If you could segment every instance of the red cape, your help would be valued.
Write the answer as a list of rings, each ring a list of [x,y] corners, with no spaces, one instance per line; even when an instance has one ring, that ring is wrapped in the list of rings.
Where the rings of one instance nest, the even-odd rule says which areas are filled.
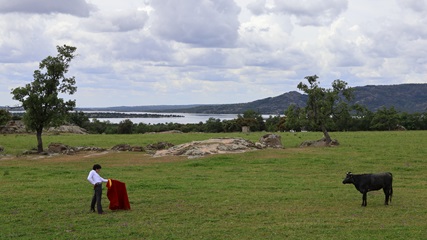
[[[107,192],[107,196],[110,202],[109,209],[114,210],[122,209],[123,210],[129,210],[130,206],[128,197],[125,183],[121,182],[117,180],[109,179],[107,184],[106,187],[108,188]]]

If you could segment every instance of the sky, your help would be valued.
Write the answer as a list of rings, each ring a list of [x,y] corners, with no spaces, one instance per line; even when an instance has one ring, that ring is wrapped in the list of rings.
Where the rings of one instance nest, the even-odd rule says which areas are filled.
[[[350,87],[373,85],[385,85],[409,83],[427,83],[427,0],[208,0],[63,0],[0,0],[0,106],[16,106],[20,103],[12,99],[11,89],[33,82],[33,74],[43,59],[57,54],[56,46],[68,45],[76,47],[76,56],[72,61],[67,75],[76,77],[77,92],[73,95],[60,96],[66,99],[75,99],[77,107],[209,104],[245,103],[298,90],[297,86],[307,76],[318,75],[321,87],[329,88],[333,80],[340,79],[347,82]]]

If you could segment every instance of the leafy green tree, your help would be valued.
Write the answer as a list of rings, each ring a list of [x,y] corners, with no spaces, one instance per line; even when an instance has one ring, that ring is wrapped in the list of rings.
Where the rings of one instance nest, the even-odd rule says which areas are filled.
[[[90,121],[88,117],[86,116],[84,112],[80,111],[75,111],[74,113],[70,113],[68,117],[68,122],[76,125],[82,128],[84,128],[86,129],[90,123]]]
[[[152,131],[150,129],[150,125],[146,124],[141,122],[142,123],[138,123],[135,127],[134,131],[137,133],[139,133],[143,134],[144,133]]]
[[[108,121],[107,122],[101,121],[95,118],[94,117],[88,125],[86,129],[87,131],[88,129],[89,133],[100,134],[106,133],[105,132],[107,128],[107,124],[108,125],[112,124]]]
[[[353,96],[352,88],[348,88],[346,82],[338,79],[333,81],[331,90],[320,87],[317,80],[318,76],[314,75],[305,77],[309,85],[300,82],[297,87],[308,95],[306,110],[307,118],[313,126],[320,128],[324,135],[327,144],[332,141],[327,129],[328,124],[335,118],[339,118],[340,115],[342,115],[344,110],[341,105],[345,100],[350,101]]]
[[[366,107],[359,104],[356,104],[352,106],[353,113],[350,125],[351,127],[350,131],[366,131],[370,130],[370,125],[373,118],[374,113],[368,109]]]
[[[208,119],[205,124],[205,131],[210,133],[214,133],[223,132],[223,126],[220,119],[216,119],[212,117]]]
[[[232,119],[230,120],[223,120],[223,128],[225,132],[238,132],[242,130],[242,129],[237,120],[238,119]]]
[[[419,113],[415,113],[411,114],[404,112],[400,114],[399,119],[399,123],[408,130],[423,130],[422,122],[423,118],[423,114]]]
[[[0,109],[0,125],[4,125],[5,124],[12,119],[12,116],[9,111],[2,109]]]
[[[336,131],[348,131],[351,129],[352,117],[351,113],[351,108],[347,103],[341,102],[337,107],[337,111],[341,113],[342,114],[337,115],[333,115],[333,122],[331,128],[332,129]]]
[[[131,120],[127,119],[125,119],[118,124],[117,131],[118,134],[132,134],[133,126],[133,122]]]
[[[301,108],[296,106],[295,104],[291,104],[285,112],[285,117],[286,115],[285,121],[285,125],[284,123],[285,130],[290,131],[290,130],[301,131],[301,128],[307,124],[305,120],[306,118],[304,109]]]
[[[58,94],[73,94],[77,91],[75,77],[66,77],[65,75],[68,71],[70,61],[76,56],[74,54],[76,47],[64,45],[65,46],[57,46],[58,53],[56,57],[49,56],[40,62],[39,69],[34,71],[34,81],[24,87],[20,87],[12,89],[13,99],[20,101],[25,112],[23,119],[28,129],[36,131],[37,141],[37,148],[38,152],[43,152],[42,132],[45,127],[57,126],[64,122],[69,111],[73,110],[75,106],[75,100],[64,101]]]
[[[267,131],[271,132],[275,132],[279,131],[280,117],[281,119],[280,115],[274,116],[270,115],[265,121],[265,127]]]
[[[239,114],[237,120],[237,121],[240,126],[240,128],[244,126],[246,126],[250,127],[250,130],[253,131],[261,131],[265,130],[265,125],[264,120],[261,114],[260,113],[253,110],[246,110],[243,114],[243,116]]]
[[[380,108],[382,109],[378,109],[376,113],[375,113],[371,122],[371,128],[375,130],[392,130],[396,129],[397,125],[399,122],[399,115],[397,111],[393,106],[388,109],[385,107]]]

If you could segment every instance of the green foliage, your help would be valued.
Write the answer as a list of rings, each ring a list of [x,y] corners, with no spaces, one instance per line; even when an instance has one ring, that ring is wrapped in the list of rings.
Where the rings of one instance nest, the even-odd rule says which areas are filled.
[[[270,115],[265,121],[266,130],[270,132],[284,131],[285,129],[284,125],[285,119],[285,117],[281,117],[280,115],[274,117]]]
[[[327,126],[333,124],[333,118],[340,118],[343,116],[348,116],[348,109],[344,102],[344,100],[350,101],[353,96],[352,89],[347,87],[347,82],[338,79],[333,81],[331,89],[326,89],[319,86],[317,75],[305,77],[309,85],[300,82],[297,87],[308,95],[306,110],[307,118],[314,127],[321,129],[327,142],[332,141],[328,133]]]
[[[285,111],[285,117],[275,116],[269,116],[266,120],[259,117],[245,118],[239,115],[237,119],[226,120],[208,119],[205,123],[201,122],[196,124],[162,123],[155,124],[133,123],[131,133],[138,133],[157,132],[177,130],[185,133],[194,132],[241,132],[243,126],[248,126],[245,124],[250,124],[252,130],[262,128],[267,131],[273,132],[280,131],[288,131],[292,130],[299,131],[303,130],[314,131],[318,131],[319,128],[308,121],[305,109],[292,105]],[[384,128],[372,128],[374,115],[378,118],[377,114],[384,115],[379,112],[372,112],[363,106],[357,105],[350,107],[344,104],[341,107],[341,112],[339,117],[333,116],[326,126],[331,131],[358,131],[381,130],[389,130]],[[115,134],[119,133],[119,124],[112,123],[108,121],[102,121],[98,119],[92,119],[91,123],[87,118],[76,112],[71,114],[69,122],[73,123],[88,130],[88,132],[98,134],[106,133],[107,134]],[[398,113],[398,124],[404,127],[408,130],[427,130],[427,115],[418,113],[411,114],[405,113]],[[396,130],[396,125],[391,130]]]
[[[401,125],[405,127],[406,129],[411,130],[420,130],[427,129],[427,115],[425,114],[417,113],[411,114],[405,113],[401,113],[399,117],[399,125]]]
[[[222,132],[223,132],[223,126],[220,119],[210,118],[206,121],[205,126],[205,132],[213,133]]]
[[[19,87],[12,90],[13,99],[20,101],[26,112],[23,119],[28,129],[36,131],[39,152],[43,152],[43,147],[41,135],[44,127],[57,126],[65,121],[67,113],[75,108],[75,100],[64,101],[58,94],[74,94],[77,90],[74,77],[66,77],[65,75],[68,71],[70,61],[74,58],[75,47],[65,45],[63,46],[57,46],[58,55],[55,57],[49,56],[40,62],[39,66],[39,70],[35,70],[33,75],[34,81],[24,87]]]
[[[30,159],[26,156],[14,159],[1,159],[0,164],[0,200],[2,204],[0,211],[0,239],[240,239],[424,239],[427,234],[427,192],[425,188],[425,158],[427,150],[423,145],[427,136],[427,131],[385,132],[350,132],[331,133],[342,142],[339,147],[325,148],[297,148],[294,143],[307,139],[316,139],[320,133],[280,133],[287,148],[262,150],[237,154],[214,155],[197,159],[190,159],[174,157],[154,158],[146,154],[125,152],[83,156],[57,156],[45,158]],[[105,185],[102,201],[106,215],[100,215],[89,212],[89,205],[94,190],[85,178],[94,163],[102,164],[102,177],[116,179],[126,183],[132,209],[128,211],[109,211]],[[341,183],[347,171],[357,173],[391,171],[394,177],[394,194],[392,203],[388,206],[383,206],[384,196],[381,190],[368,193],[368,207],[360,207],[361,195],[355,188]],[[77,141],[73,145],[82,145],[91,141],[118,143],[144,143],[161,139],[168,142],[180,143],[229,134],[197,134],[98,135],[78,136],[69,135],[49,136],[50,140],[57,142]],[[262,133],[235,135],[257,140]]]
[[[398,112],[392,106],[389,110],[385,107],[379,109],[374,116],[371,122],[371,128],[377,130],[391,130],[395,129],[399,122],[398,116]]]
[[[305,108],[301,108],[296,106],[296,105],[291,104],[285,112],[286,119],[285,122],[284,126],[286,131],[294,130],[295,131],[300,131],[304,128],[310,127],[309,126],[309,121],[307,120]]]
[[[139,124],[135,124],[134,129],[135,133],[140,133],[142,134],[150,131],[149,125],[148,125],[144,123],[137,123]]]
[[[87,129],[90,123],[89,119],[85,114],[84,112],[80,111],[76,111],[73,113],[69,113],[68,115],[68,119],[67,121],[72,124],[74,124],[80,127]]]
[[[261,114],[260,113],[253,110],[248,110],[243,113],[243,116],[239,114],[237,120],[237,122],[240,127],[247,126],[250,128],[250,131],[261,131],[265,130],[265,124]]]
[[[120,134],[132,134],[133,130],[133,122],[131,120],[127,119],[126,119],[122,121],[121,121],[118,126],[117,129],[117,133]]]
[[[0,125],[4,125],[5,124],[12,119],[12,116],[9,111],[2,109],[0,109]]]
[[[223,123],[223,126],[224,132],[240,132],[242,129],[237,120],[238,119],[234,119],[230,120],[225,120],[221,123]]]

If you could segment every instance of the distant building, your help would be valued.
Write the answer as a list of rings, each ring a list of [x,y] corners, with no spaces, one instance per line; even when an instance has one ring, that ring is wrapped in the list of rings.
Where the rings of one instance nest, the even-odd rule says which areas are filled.
[[[245,133],[249,133],[250,131],[250,127],[248,126],[242,126],[242,132]]]

